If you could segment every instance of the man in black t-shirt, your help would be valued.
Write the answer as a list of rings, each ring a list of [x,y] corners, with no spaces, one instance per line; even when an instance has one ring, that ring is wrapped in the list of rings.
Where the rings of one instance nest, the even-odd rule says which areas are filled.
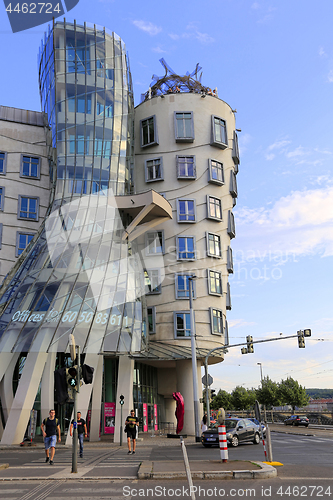
[[[135,411],[131,410],[130,414],[127,418],[125,423],[126,427],[127,436],[128,448],[128,454],[135,454],[136,442],[136,436],[137,428],[139,425],[139,420],[135,415]],[[133,452],[131,452],[131,438],[133,442]]]
[[[78,436],[80,448],[80,458],[83,458],[83,443],[84,437],[87,437],[87,431],[86,422],[85,420],[81,418],[81,412],[77,412],[77,424]],[[70,427],[70,436],[74,435],[73,434],[73,430],[74,420],[72,420]]]
[[[53,460],[55,452],[56,440],[56,435],[58,431],[58,442],[62,441],[61,440],[61,432],[58,420],[55,416],[55,410],[50,410],[48,418],[44,419],[41,425],[42,434],[43,434],[45,448],[46,458],[45,463],[49,462],[53,466]]]

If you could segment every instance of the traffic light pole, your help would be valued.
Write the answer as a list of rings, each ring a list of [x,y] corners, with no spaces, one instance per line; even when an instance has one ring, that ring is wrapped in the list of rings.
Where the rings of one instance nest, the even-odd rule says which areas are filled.
[[[78,395],[80,388],[80,348],[81,347],[77,346],[77,367],[78,367],[77,371],[76,380],[77,384],[76,385],[76,390],[74,387],[74,419],[73,430],[72,453],[72,468],[71,473],[77,473],[77,464],[78,444],[78,440],[77,417],[77,410],[78,412],[77,403]],[[75,361],[73,359],[73,364]]]

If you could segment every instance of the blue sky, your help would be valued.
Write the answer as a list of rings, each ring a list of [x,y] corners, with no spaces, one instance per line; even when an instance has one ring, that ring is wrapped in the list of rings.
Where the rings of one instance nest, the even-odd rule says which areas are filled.
[[[192,71],[198,61],[203,69],[202,84],[218,88],[219,96],[237,110],[237,127],[243,130],[240,134],[241,163],[238,178],[238,202],[235,209],[236,225],[236,239],[232,243],[235,260],[235,273],[231,276],[232,310],[228,315],[230,343],[239,343],[249,334],[256,340],[296,334],[299,329],[312,328],[312,337],[306,340],[306,349],[299,349],[297,339],[257,345],[253,355],[241,355],[239,348],[230,349],[224,363],[209,369],[214,378],[213,388],[231,390],[237,385],[256,387],[261,383],[258,362],[262,363],[263,373],[276,381],[291,376],[307,387],[333,388],[333,349],[332,273],[333,253],[333,155],[332,132],[333,102],[333,42],[332,31],[333,5],[331,0],[322,0],[317,8],[308,0],[258,0],[220,0],[208,6],[197,0],[159,4],[150,0],[141,3],[130,0],[100,0],[93,3],[81,0],[67,18],[98,24],[116,32],[125,42],[130,58],[136,104],[140,103],[140,94],[147,90],[153,74],[164,75],[159,60],[163,56],[170,66],[181,75]],[[0,37],[2,72],[0,84],[1,105],[40,110],[38,87],[37,54],[45,25],[13,35],[3,6],[0,16]]]

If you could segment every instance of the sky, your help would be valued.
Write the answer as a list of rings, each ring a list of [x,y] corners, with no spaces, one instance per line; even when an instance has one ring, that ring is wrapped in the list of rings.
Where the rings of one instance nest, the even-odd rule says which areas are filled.
[[[254,345],[254,354],[241,355],[239,347],[230,347],[224,362],[208,368],[214,380],[212,388],[232,391],[238,384],[250,389],[260,385],[260,362],[264,375],[277,382],[290,376],[307,388],[333,388],[333,343],[332,277],[333,259],[333,124],[333,43],[332,30],[333,4],[331,0],[322,0],[316,8],[311,0],[220,0],[210,5],[198,0],[186,1],[180,0],[172,4],[147,0],[143,3],[130,0],[80,0],[65,18],[94,23],[118,34],[124,41],[129,54],[136,104],[140,104],[140,95],[147,90],[154,73],[161,76],[165,73],[158,60],[163,57],[175,72],[181,75],[193,71],[198,62],[203,69],[202,84],[217,89],[219,96],[237,111],[236,118],[239,135],[241,162],[238,175],[238,199],[235,209],[236,237],[232,242],[234,258],[234,274],[230,276],[232,309],[228,314],[230,345],[244,342],[247,335],[252,335],[254,341],[278,337],[282,340]],[[38,83],[37,54],[46,25],[13,34],[4,7],[0,5],[0,38],[2,73],[0,81],[0,104],[25,109],[40,110]],[[304,328],[312,329],[312,337],[305,340],[306,349],[299,349],[297,339],[282,339]]]

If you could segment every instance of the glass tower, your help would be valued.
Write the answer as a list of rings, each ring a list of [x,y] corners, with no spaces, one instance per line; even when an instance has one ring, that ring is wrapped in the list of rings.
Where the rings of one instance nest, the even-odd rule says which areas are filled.
[[[138,352],[144,348],[146,340],[144,310],[144,264],[133,241],[129,243],[123,236],[132,219],[130,212],[118,209],[116,197],[132,194],[133,142],[133,97],[129,67],[124,44],[117,36],[95,26],[64,22],[55,22],[42,43],[39,58],[39,80],[42,109],[45,113],[48,145],[50,149],[50,176],[52,184],[49,209],[44,223],[5,281],[0,294],[0,352],[63,352],[67,349],[69,333],[73,333],[83,352],[95,353],[106,352],[123,353]]]

